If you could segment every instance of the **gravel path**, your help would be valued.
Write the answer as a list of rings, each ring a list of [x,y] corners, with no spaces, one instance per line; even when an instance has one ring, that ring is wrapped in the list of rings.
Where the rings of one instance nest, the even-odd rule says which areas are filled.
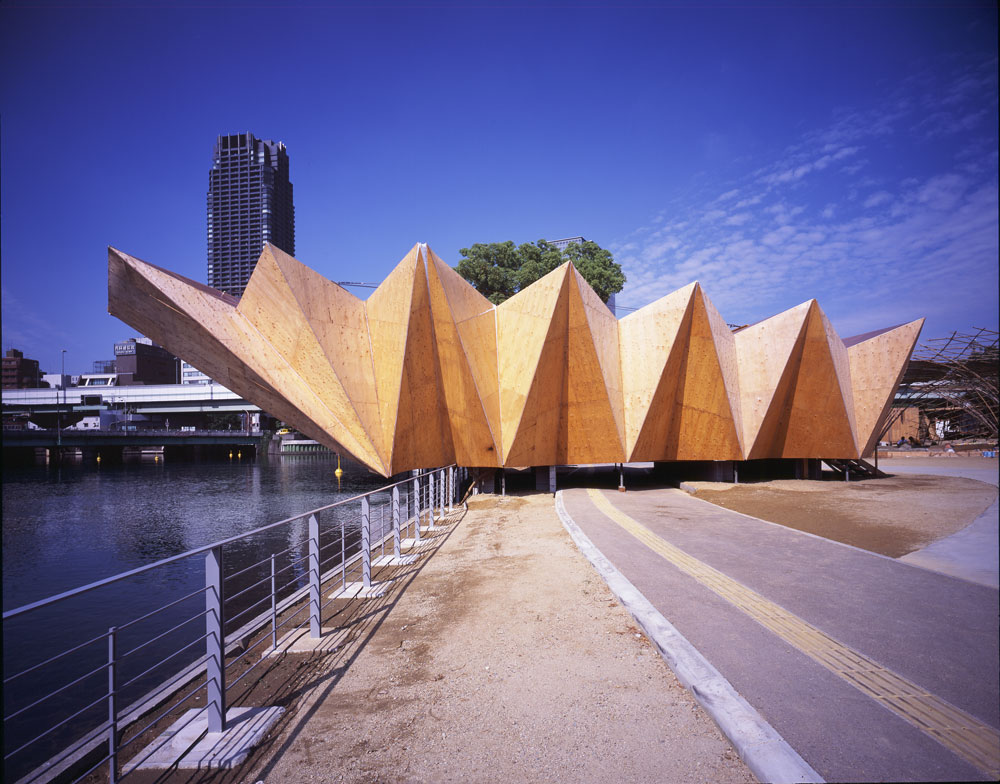
[[[430,559],[332,679],[319,682],[301,696],[291,718],[240,775],[240,781],[291,782],[677,782],[753,782],[753,777],[724,737],[690,696],[572,543],[555,514],[552,496],[542,494],[520,497],[477,496]]]

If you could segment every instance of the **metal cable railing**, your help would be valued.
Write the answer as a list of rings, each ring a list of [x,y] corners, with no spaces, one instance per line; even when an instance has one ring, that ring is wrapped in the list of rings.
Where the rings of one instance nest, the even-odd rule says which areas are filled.
[[[34,673],[36,677],[24,683],[22,704],[15,704],[20,695],[5,694],[4,729],[9,745],[4,750],[4,779],[18,782],[78,781],[106,764],[110,782],[119,781],[138,768],[139,758],[122,765],[120,753],[204,689],[207,703],[195,713],[207,715],[209,732],[225,730],[227,692],[255,672],[265,656],[227,682],[234,661],[226,663],[226,654],[263,630],[257,641],[240,650],[243,655],[264,645],[277,649],[281,630],[287,636],[307,627],[312,638],[321,636],[321,612],[349,588],[349,578],[356,577],[362,589],[371,589],[372,555],[399,559],[404,541],[413,547],[421,543],[421,527],[432,527],[456,501],[459,473],[454,466],[435,470],[158,561],[3,613],[4,625],[17,618],[20,625],[42,610],[106,587],[204,555],[204,585],[167,602],[4,678],[5,687]],[[225,549],[282,527],[287,528],[294,543],[271,550],[248,565],[226,570]],[[41,676],[42,668],[69,661],[79,666],[58,685]],[[137,699],[130,696],[137,688],[148,689],[151,677],[170,663],[178,670]],[[107,672],[106,690],[81,696],[81,684]],[[171,615],[204,595],[203,608],[178,620]],[[96,647],[104,640],[108,654],[102,662]],[[128,629],[127,649],[120,653],[121,635]],[[126,661],[136,657],[134,672],[125,672]],[[139,635],[140,625],[162,624]],[[320,600],[322,589],[332,592],[326,603]],[[105,753],[96,763],[92,762],[103,746]],[[141,753],[144,760],[156,752]]]

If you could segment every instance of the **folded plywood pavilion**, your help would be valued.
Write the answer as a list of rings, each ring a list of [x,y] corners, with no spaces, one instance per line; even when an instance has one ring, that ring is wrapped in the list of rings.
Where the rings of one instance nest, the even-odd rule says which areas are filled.
[[[344,451],[382,475],[446,464],[486,467],[644,461],[737,460],[768,458],[857,458],[873,450],[878,423],[890,406],[924,320],[842,341],[814,299],[734,333],[695,282],[618,321],[569,262],[499,305],[492,305],[426,246],[418,243],[365,302],[269,244],[265,248],[241,300],[109,248],[109,312],[266,411],[334,450]]]

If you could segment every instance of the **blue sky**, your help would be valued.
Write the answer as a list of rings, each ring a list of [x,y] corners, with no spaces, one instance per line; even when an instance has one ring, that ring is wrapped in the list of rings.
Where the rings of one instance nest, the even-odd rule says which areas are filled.
[[[979,326],[996,328],[998,303],[997,13],[992,4],[642,3],[454,3],[6,3],[0,6],[0,155],[3,348],[17,347],[57,372],[61,348],[67,349],[67,372],[85,372],[133,330],[106,313],[106,246],[111,245],[202,282],[206,278],[205,195],[215,136],[245,131],[287,143],[295,192],[297,258],[333,280],[380,281],[416,241],[424,241],[452,265],[471,243],[583,235],[612,250],[629,278],[618,304],[637,308],[697,278],[728,322],[749,324],[815,296],[843,337],[927,316],[924,339]]]

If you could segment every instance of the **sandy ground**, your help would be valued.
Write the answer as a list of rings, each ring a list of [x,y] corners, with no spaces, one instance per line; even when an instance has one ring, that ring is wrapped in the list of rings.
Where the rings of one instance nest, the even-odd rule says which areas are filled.
[[[242,768],[229,772],[139,773],[138,782],[431,782],[754,782],[753,777],[726,739],[688,693],[573,544],[557,518],[551,494],[520,497],[477,496],[446,532],[435,535],[421,565],[380,572],[376,578],[395,577],[396,588],[381,601],[333,603],[323,624],[332,627],[327,654],[286,655],[275,660],[237,704],[282,705],[291,710]]]
[[[551,495],[522,498],[477,497],[444,546],[432,558],[337,685],[307,719],[307,726],[286,728],[297,735],[278,759],[258,765],[249,780],[286,781],[535,781],[562,782],[651,781],[693,782],[752,781],[753,777],[709,718],[703,713],[572,544],[555,515]]]
[[[918,474],[899,474],[885,479],[846,482],[830,481],[781,480],[734,485],[726,483],[690,482],[697,497],[730,509],[892,557],[905,555],[964,528],[986,510],[997,496],[997,487],[970,479]],[[970,461],[991,465],[977,458],[953,458],[948,464]],[[881,460],[880,469],[892,472],[892,460]]]

